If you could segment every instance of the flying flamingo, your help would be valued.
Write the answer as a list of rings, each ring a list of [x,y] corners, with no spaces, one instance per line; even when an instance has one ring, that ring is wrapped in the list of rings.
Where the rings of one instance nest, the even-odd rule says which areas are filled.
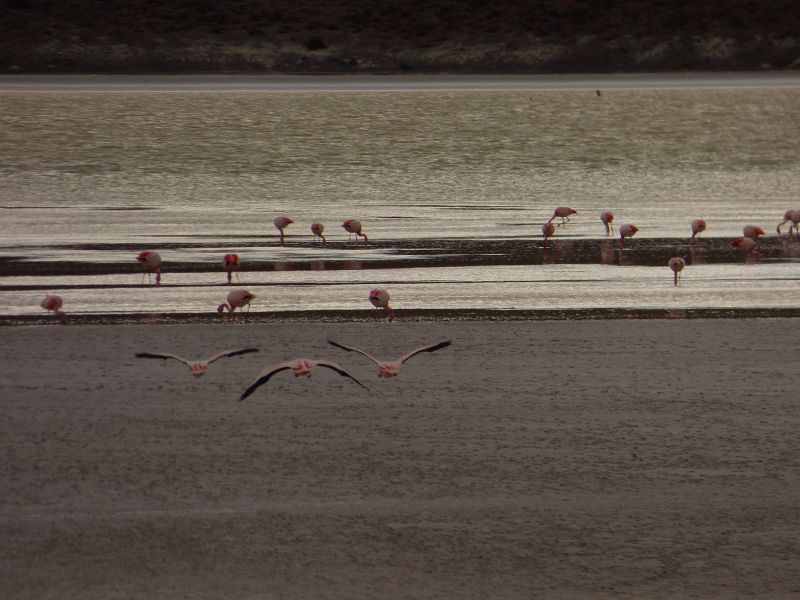
[[[554,235],[556,230],[556,226],[549,222],[547,222],[542,225],[542,231],[544,238],[544,244],[547,245],[548,238]]]
[[[58,317],[61,324],[67,324],[67,319],[66,314],[61,309],[63,305],[63,300],[61,296],[53,294],[47,294],[40,304],[41,307],[47,311],[51,311]]]
[[[624,239],[627,237],[631,237],[635,235],[639,230],[635,225],[627,224],[623,225],[619,228],[620,236],[620,245],[624,245]]]
[[[378,378],[397,376],[402,365],[412,357],[423,352],[433,352],[451,345],[451,341],[447,340],[437,343],[418,347],[404,354],[393,361],[380,361],[367,353],[357,348],[346,346],[330,339],[328,343],[343,350],[356,352],[366,357],[378,366]]]
[[[702,219],[696,219],[691,222],[691,229],[692,233],[691,238],[692,241],[701,233],[706,230],[706,222]]]
[[[310,377],[313,371],[318,367],[323,367],[328,368],[336,372],[340,375],[348,378],[363,388],[368,389],[359,381],[335,362],[324,360],[300,359],[295,359],[288,361],[269,365],[264,369],[254,383],[251,384],[241,395],[239,399],[240,401],[245,399],[249,396],[259,387],[267,382],[272,376],[281,371],[291,369],[295,377],[303,376]]]
[[[368,243],[368,239],[366,234],[362,232],[362,226],[361,222],[355,219],[348,219],[342,223],[342,227],[349,233],[349,240],[354,233],[357,237],[360,236],[364,238],[364,243],[367,244]]]
[[[668,264],[669,268],[673,271],[674,275],[674,286],[677,287],[678,286],[679,276],[680,272],[685,268],[685,260],[681,257],[676,257],[669,259]]]
[[[750,225],[746,225],[743,229],[743,237],[749,238],[753,240],[757,240],[759,236],[764,235],[763,229],[757,226]]]
[[[800,210],[787,210],[784,215],[783,220],[777,227],[777,232],[779,236],[781,233],[781,228],[785,223],[790,222],[788,233],[790,237],[792,234],[792,230],[794,229],[796,235],[800,235],[800,229],[798,228],[800,223]]]
[[[232,273],[236,271],[236,278],[238,283],[239,280],[238,273],[240,265],[240,259],[238,255],[234,253],[229,253],[224,255],[223,260],[223,266],[227,273],[227,282],[229,285],[232,284]]]
[[[160,285],[161,279],[161,268],[162,260],[160,255],[154,251],[143,251],[137,255],[136,260],[142,265],[144,272],[148,274],[148,280],[151,281],[150,274],[154,272],[156,273],[156,285]],[[143,283],[144,276],[143,275],[142,281]]]
[[[323,233],[324,229],[324,225],[320,223],[313,223],[311,226],[311,230],[314,236],[315,241],[316,243],[316,238],[320,238],[322,243],[326,243],[326,239]]]
[[[256,298],[255,294],[243,289],[237,289],[228,293],[226,298],[228,302],[220,304],[217,308],[217,312],[222,315],[226,309],[229,311],[229,318],[231,318],[236,308],[243,309],[244,305],[249,307],[251,301]]]
[[[558,226],[566,224],[569,220],[569,216],[578,212],[572,208],[566,207],[557,207],[554,211],[553,215],[548,221],[549,224],[552,221],[557,218],[561,218],[561,222]]]
[[[161,360],[173,359],[183,363],[188,366],[191,374],[197,378],[205,374],[210,364],[221,358],[230,357],[248,353],[259,352],[258,348],[245,348],[243,349],[228,350],[214,355],[204,360],[188,360],[173,354],[144,352],[135,354],[136,357],[140,358],[163,359]]]
[[[279,216],[274,219],[273,223],[280,233],[280,244],[283,245],[284,243],[284,229],[289,225],[293,223],[293,220],[286,216]]]
[[[390,296],[386,290],[375,289],[370,292],[369,297],[370,303],[377,308],[382,309],[387,312],[387,320],[391,322],[396,317],[396,311],[389,306]]]
[[[606,235],[609,236],[613,233],[613,228],[612,224],[614,217],[613,213],[609,211],[602,211],[600,215],[601,222],[605,225],[606,231]]]

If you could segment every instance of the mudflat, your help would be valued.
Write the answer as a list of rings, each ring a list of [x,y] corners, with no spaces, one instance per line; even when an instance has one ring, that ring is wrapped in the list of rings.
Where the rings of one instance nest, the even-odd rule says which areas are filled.
[[[0,594],[8,598],[514,598],[796,598],[800,592],[800,468],[796,340],[800,318],[738,319],[500,321],[312,322],[8,326],[0,328]],[[242,403],[238,397],[266,364],[298,357],[333,359],[367,386],[368,391],[330,370],[318,369],[309,380],[281,371]],[[393,358],[423,343],[451,339],[453,346],[409,359],[396,379],[377,379],[377,368],[364,357],[328,346],[327,339],[359,347],[380,358]],[[236,347],[260,347],[260,352],[217,361],[198,379],[181,363],[134,358],[135,352],[170,352],[198,359]]]

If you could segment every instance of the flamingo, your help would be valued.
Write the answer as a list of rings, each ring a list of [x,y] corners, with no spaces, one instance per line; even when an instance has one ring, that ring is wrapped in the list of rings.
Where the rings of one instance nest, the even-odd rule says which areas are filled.
[[[227,272],[227,282],[229,285],[232,284],[232,273],[236,271],[236,276],[237,282],[239,281],[238,272],[240,265],[240,259],[238,255],[234,253],[229,253],[224,255],[223,260],[223,267]]]
[[[148,280],[151,281],[150,274],[154,272],[156,273],[156,285],[160,285],[161,279],[161,268],[162,260],[160,255],[154,251],[143,251],[137,255],[136,260],[142,265],[144,272],[148,274]]]
[[[173,354],[144,352],[135,354],[135,357],[140,358],[163,359],[161,360],[173,359],[183,363],[188,366],[191,374],[197,378],[205,374],[210,364],[221,358],[230,357],[248,353],[259,352],[258,348],[244,348],[224,351],[214,355],[204,360],[188,360],[177,355]]]
[[[691,240],[693,240],[701,233],[706,230],[706,222],[702,219],[696,219],[691,222],[691,232],[692,230]]]
[[[625,224],[627,225],[623,225],[619,228],[620,236],[620,245],[624,244],[624,239],[627,237],[631,237],[635,235],[639,230],[635,225],[629,224]]]
[[[549,219],[548,224],[552,221],[557,218],[561,218],[561,222],[558,226],[566,224],[569,220],[569,216],[578,212],[572,208],[566,207],[557,207],[554,211],[553,216]]]
[[[376,364],[378,368],[378,378],[396,377],[399,373],[401,366],[412,357],[423,352],[433,352],[451,345],[452,341],[446,340],[433,344],[417,347],[402,355],[394,361],[380,361],[362,350],[354,347],[349,347],[329,339],[329,344],[349,352],[356,352],[364,356]]]
[[[323,234],[324,229],[324,225],[320,223],[312,223],[311,228],[312,233],[315,237],[316,242],[316,238],[320,238],[322,243],[326,243],[326,239]]]
[[[63,300],[61,296],[53,294],[47,294],[40,304],[41,307],[47,311],[51,311],[58,317],[61,324],[67,324],[67,319],[66,314],[61,309],[63,305]]]
[[[229,311],[229,317],[232,317],[236,308],[243,309],[244,305],[249,307],[251,301],[256,298],[255,294],[243,289],[237,289],[228,293],[226,298],[227,302],[220,304],[217,308],[217,312],[222,315],[226,309]]]
[[[613,213],[609,211],[602,211],[600,215],[601,222],[605,225],[607,237],[613,233],[613,228],[612,224],[614,217]]]
[[[272,376],[281,371],[291,369],[295,377],[303,376],[310,377],[313,371],[318,367],[323,367],[328,368],[336,372],[340,375],[348,378],[363,388],[368,389],[359,381],[335,362],[324,360],[301,359],[303,358],[272,364],[266,367],[257,378],[241,395],[239,399],[241,401],[245,399],[249,396],[259,387],[267,382]]]
[[[798,228],[800,223],[800,210],[789,210],[785,212],[782,222],[777,226],[777,234],[780,235],[781,233],[781,228],[785,223],[790,222],[789,230],[788,233],[790,237],[792,234],[792,230],[794,229],[796,235],[800,235],[800,229]]]
[[[746,237],[740,237],[731,241],[731,245],[737,248],[746,256],[752,254],[758,256],[757,243],[754,238]]]
[[[541,227],[544,238],[544,244],[546,245],[549,237],[553,236],[556,230],[556,226],[550,222],[546,222]]]
[[[677,287],[678,286],[679,276],[680,272],[686,267],[685,260],[681,257],[674,257],[668,260],[668,264],[669,268],[673,271],[674,275],[674,286]]]
[[[360,236],[364,238],[364,243],[367,244],[368,243],[368,239],[366,234],[362,232],[362,226],[361,222],[355,219],[348,219],[342,223],[342,227],[349,233],[349,240],[354,233],[357,237]]]
[[[749,238],[753,240],[757,240],[759,236],[764,235],[763,229],[757,226],[750,225],[746,225],[743,229],[743,237]]]
[[[293,223],[293,220],[286,216],[279,216],[274,219],[273,223],[280,233],[280,244],[283,245],[284,243],[284,229],[289,225]]]
[[[389,306],[390,298],[389,294],[386,290],[374,289],[369,293],[369,300],[371,304],[377,308],[384,310],[387,314],[387,319],[390,323],[396,316],[396,311]]]

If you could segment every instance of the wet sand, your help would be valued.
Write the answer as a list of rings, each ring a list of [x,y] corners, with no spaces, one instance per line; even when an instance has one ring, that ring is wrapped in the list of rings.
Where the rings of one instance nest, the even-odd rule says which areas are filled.
[[[795,598],[800,592],[800,469],[795,342],[800,319],[617,319],[521,321],[374,321],[0,327],[0,438],[3,448],[0,504],[0,596],[18,598],[678,598]],[[265,363],[300,356],[333,358],[371,388],[368,392],[331,372],[318,372],[308,381],[282,372],[243,403],[236,399]],[[328,337],[389,357],[423,342],[452,338],[453,347],[408,361],[397,380],[379,380],[367,360],[326,345]],[[244,344],[262,351],[215,363],[203,378],[193,379],[182,365],[133,358],[135,351],[170,351],[197,357]]]

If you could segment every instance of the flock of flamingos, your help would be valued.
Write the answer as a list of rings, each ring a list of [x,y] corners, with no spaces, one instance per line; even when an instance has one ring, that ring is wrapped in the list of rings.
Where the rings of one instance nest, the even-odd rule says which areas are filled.
[[[731,245],[737,248],[744,254],[758,254],[757,239],[766,233],[761,227],[746,224],[743,229],[743,235],[731,241]],[[541,226],[545,247],[558,228],[568,223],[572,215],[577,214],[577,210],[567,207],[556,207],[552,217]],[[256,296],[249,291],[242,289],[232,290],[227,296],[226,301],[217,306],[217,312],[222,314],[227,310],[230,318],[237,309],[247,308]],[[160,285],[162,259],[158,252],[152,251],[142,251],[135,257],[147,275],[155,274],[156,285]],[[368,299],[373,306],[384,311],[389,322],[395,318],[395,310],[389,306],[390,296],[386,290],[372,290]],[[777,226],[776,231],[780,236],[782,227],[788,223],[788,235],[800,236],[800,210],[786,210],[782,221]],[[62,309],[64,300],[56,294],[48,294],[41,303],[42,308],[55,314],[63,324],[67,322],[66,315]],[[240,269],[240,257],[233,252],[223,256],[223,267],[227,274],[227,283],[232,285],[232,276]],[[348,219],[341,224],[350,237],[363,238],[365,245],[369,240],[363,231],[361,222],[355,219]],[[674,274],[674,285],[678,286],[680,273],[687,266],[683,257],[673,257],[668,260],[667,264]],[[619,227],[619,243],[621,248],[626,238],[632,238],[640,229],[634,224],[624,224]],[[273,221],[280,234],[280,243],[284,244],[284,229],[294,222],[288,216],[278,216]],[[609,211],[601,211],[600,218],[606,229],[606,236],[613,235],[614,214]],[[702,219],[696,219],[691,222],[691,241],[706,229],[706,222]],[[312,223],[311,228],[315,241],[326,242],[323,223]],[[557,225],[552,222],[557,219],[562,220]]]

